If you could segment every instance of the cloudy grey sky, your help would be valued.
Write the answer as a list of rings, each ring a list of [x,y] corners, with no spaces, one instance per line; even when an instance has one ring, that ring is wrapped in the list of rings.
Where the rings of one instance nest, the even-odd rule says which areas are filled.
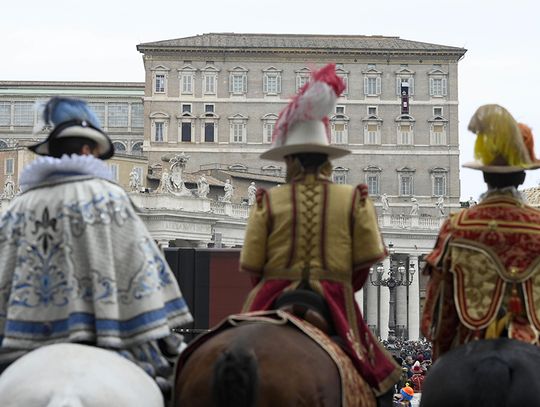
[[[462,47],[469,49],[459,67],[461,163],[471,160],[474,136],[466,130],[467,123],[477,107],[486,103],[498,103],[506,107],[517,120],[528,124],[540,136],[540,116],[538,112],[540,56],[537,45],[540,38],[540,7],[536,0],[516,0],[512,2],[497,0],[440,0],[378,1],[344,0],[335,2],[315,0],[274,0],[266,2],[253,0],[213,0],[199,1],[161,0],[156,2],[139,0],[96,0],[90,1],[68,0],[27,0],[4,2],[0,15],[0,80],[35,80],[144,81],[144,71],[141,56],[136,50],[137,43],[176,38],[212,32],[331,34],[352,34],[398,36],[405,39]],[[461,198],[477,197],[484,189],[481,173],[461,168]],[[529,172],[525,186],[539,185],[540,172]],[[537,135],[537,155],[540,149]]]

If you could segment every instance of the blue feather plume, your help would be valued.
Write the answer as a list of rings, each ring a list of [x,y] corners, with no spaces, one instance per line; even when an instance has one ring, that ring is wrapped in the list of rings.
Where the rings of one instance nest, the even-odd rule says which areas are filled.
[[[86,102],[81,100],[62,97],[52,97],[47,103],[43,111],[43,119],[45,123],[54,126],[56,126],[67,121],[76,120],[86,121],[96,128],[101,128],[99,120],[93,111],[88,106]]]

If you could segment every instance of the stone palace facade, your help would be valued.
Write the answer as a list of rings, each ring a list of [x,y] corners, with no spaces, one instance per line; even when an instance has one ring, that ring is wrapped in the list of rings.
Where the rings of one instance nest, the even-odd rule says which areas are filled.
[[[333,61],[347,86],[331,118],[332,142],[352,149],[352,154],[334,162],[334,182],[355,184],[366,183],[377,208],[381,230],[392,255],[381,264],[377,265],[357,299],[371,328],[385,340],[390,333],[410,339],[419,338],[419,316],[425,283],[419,272],[423,264],[423,257],[433,247],[441,221],[448,213],[459,209],[458,63],[467,51],[462,48],[377,36],[286,35],[215,33],[140,44],[136,48],[142,53],[145,72],[144,83],[38,83],[0,82],[0,149],[22,145],[35,138],[30,134],[36,118],[27,112],[31,102],[59,94],[74,95],[88,100],[99,113],[117,148],[129,154],[143,154],[148,159],[148,174],[130,194],[152,234],[160,244],[205,247],[209,245],[241,246],[249,207],[248,189],[251,182],[268,187],[283,182],[283,164],[259,159],[259,155],[270,146],[272,132],[279,112],[309,77],[311,71]],[[175,156],[189,155],[173,185],[164,175],[170,176]],[[200,195],[200,176],[208,179],[210,194]],[[232,197],[225,199],[224,188],[229,182],[234,186]],[[403,276],[405,285],[392,285]],[[0,168],[2,179],[9,168]]]

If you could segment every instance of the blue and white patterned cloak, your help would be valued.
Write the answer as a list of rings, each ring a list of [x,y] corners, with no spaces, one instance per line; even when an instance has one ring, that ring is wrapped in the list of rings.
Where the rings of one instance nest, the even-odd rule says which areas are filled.
[[[135,211],[131,202],[121,187],[107,180],[108,169],[105,163],[91,156],[74,156],[58,159],[50,157],[39,158],[24,169],[21,175],[21,186],[23,191],[0,216],[0,363],[42,345],[60,342],[82,342],[116,350],[143,366],[153,376],[167,364],[156,341],[170,337],[171,329],[193,321],[175,279],[159,249]]]

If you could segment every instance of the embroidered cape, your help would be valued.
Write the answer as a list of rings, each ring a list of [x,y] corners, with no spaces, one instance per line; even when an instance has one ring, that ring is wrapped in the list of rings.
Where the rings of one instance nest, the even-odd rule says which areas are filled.
[[[161,253],[121,187],[107,180],[107,165],[93,157],[65,156],[61,159],[42,157],[26,167],[20,177],[25,191],[15,198],[0,218],[0,332],[0,361],[11,358],[17,350],[25,351],[47,344],[59,342],[83,342],[117,350],[129,357],[149,364],[147,370],[151,375],[163,360],[155,340],[169,337],[172,328],[190,322],[192,318],[173,275]]]

